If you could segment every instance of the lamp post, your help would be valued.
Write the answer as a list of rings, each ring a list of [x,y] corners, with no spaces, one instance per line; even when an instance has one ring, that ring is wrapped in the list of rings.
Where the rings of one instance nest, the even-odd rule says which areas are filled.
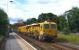
[[[9,2],[12,3],[14,1],[11,1],[7,0],[7,13],[9,17],[9,10],[8,12],[9,8]],[[10,26],[8,26],[8,29],[6,33],[7,33],[6,36],[9,37]]]
[[[14,1],[9,1],[12,2]]]
[[[14,1],[10,0],[12,1],[7,0],[7,13],[9,16],[9,10],[8,12],[9,8],[9,2],[12,3]]]

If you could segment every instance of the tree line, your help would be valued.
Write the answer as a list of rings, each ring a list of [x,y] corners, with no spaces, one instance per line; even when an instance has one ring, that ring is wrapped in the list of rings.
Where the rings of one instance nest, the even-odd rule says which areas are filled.
[[[30,18],[23,22],[22,24],[28,25],[34,23],[38,23],[46,21],[52,21],[57,23],[58,32],[59,31],[60,31],[66,34],[70,33],[71,32],[79,32],[79,8],[77,7],[73,7],[73,8],[69,10],[64,12],[62,15],[58,15],[58,17],[56,14],[50,13],[41,13],[36,20],[36,18]],[[16,24],[15,23],[15,25],[16,25]]]
[[[77,7],[73,7],[73,8],[67,11],[66,11],[61,15],[57,16],[56,14],[50,13],[41,13],[38,17],[38,19],[34,18],[30,18],[23,22],[26,24],[26,25],[34,23],[45,22],[43,21],[49,20],[57,23],[58,30],[61,31],[66,32],[64,33],[73,32],[79,32],[79,8]]]
[[[56,14],[50,13],[41,13],[38,17],[38,19],[34,18],[30,18],[25,21],[24,21],[22,25],[25,25],[23,24],[28,25],[34,23],[38,23],[43,22],[47,20],[48,21],[52,21],[57,23],[58,30],[61,31],[66,32],[64,33],[73,32],[79,32],[79,8],[77,7],[73,7],[73,8],[65,12],[61,15],[57,16]],[[5,32],[8,32],[9,23],[8,16],[3,9],[0,9],[0,35],[2,35],[6,36],[7,33]],[[17,23],[13,25],[18,25],[16,26],[20,25]]]

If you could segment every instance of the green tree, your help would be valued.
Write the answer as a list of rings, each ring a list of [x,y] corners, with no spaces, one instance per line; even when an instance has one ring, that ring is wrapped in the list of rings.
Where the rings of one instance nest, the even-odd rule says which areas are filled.
[[[33,23],[37,23],[37,19],[35,18],[29,18],[31,19],[27,19],[26,24],[28,25]]]
[[[65,15],[67,18],[68,23],[70,31],[73,32],[79,32],[79,8],[77,7],[73,7],[72,9],[65,12]]]
[[[46,14],[43,13],[39,15],[38,18],[38,22],[44,22],[46,19]]]
[[[68,27],[66,17],[65,19],[64,15],[62,15],[58,17],[58,23],[57,21],[58,29],[58,30],[62,31],[67,34],[69,32],[69,28]]]
[[[43,22],[48,20],[53,21],[57,22],[56,21],[57,16],[55,14],[49,13],[43,13],[39,15],[38,18],[38,22]]]
[[[8,31],[9,22],[7,14],[5,13],[3,9],[0,9],[0,34],[6,36],[8,34],[6,34]]]

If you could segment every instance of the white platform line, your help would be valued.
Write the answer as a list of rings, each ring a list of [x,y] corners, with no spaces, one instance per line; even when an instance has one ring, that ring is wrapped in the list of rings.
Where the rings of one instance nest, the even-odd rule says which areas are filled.
[[[31,47],[35,50],[38,50],[36,48],[31,45],[31,44],[26,41],[21,37],[15,33],[19,38],[20,38]]]

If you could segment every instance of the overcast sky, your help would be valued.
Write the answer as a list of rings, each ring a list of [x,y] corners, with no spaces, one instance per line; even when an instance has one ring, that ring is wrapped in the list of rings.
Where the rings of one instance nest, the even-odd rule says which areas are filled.
[[[79,0],[12,0],[14,2],[8,2],[11,1],[11,0],[0,0],[0,8],[3,8],[6,13],[7,11],[8,16],[9,14],[10,23],[14,23],[18,20],[20,19],[27,20],[25,19],[32,18],[33,17],[38,18],[38,15],[42,13],[50,13],[48,12],[53,13],[57,15],[60,15],[64,13],[66,11],[72,8],[73,7],[79,7]]]

